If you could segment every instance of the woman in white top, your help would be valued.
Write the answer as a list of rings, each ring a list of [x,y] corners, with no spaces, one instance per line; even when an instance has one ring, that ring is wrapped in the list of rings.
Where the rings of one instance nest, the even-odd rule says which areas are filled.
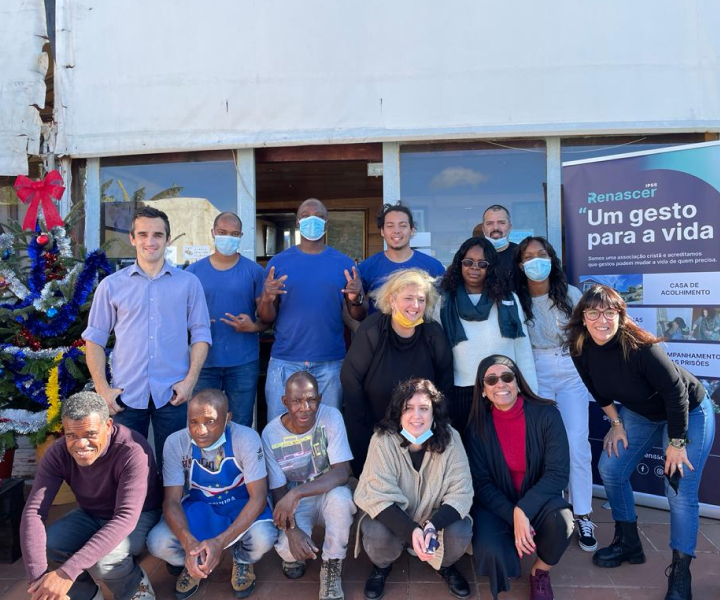
[[[496,252],[490,242],[484,238],[471,237],[461,245],[440,284],[442,296],[439,306],[439,319],[453,349],[454,382],[453,397],[450,404],[454,426],[462,433],[465,429],[471,406],[478,365],[487,356],[497,354],[510,357],[518,366],[533,390],[538,390],[531,345],[524,322],[525,318],[517,296],[509,290],[511,282],[501,276]]]
[[[526,323],[532,345],[538,382],[538,394],[542,397],[556,401],[568,433],[570,453],[570,466],[569,491],[578,527],[580,548],[589,552],[598,548],[594,533],[595,524],[588,518],[592,508],[592,456],[589,441],[589,394],[579,375],[567,350],[563,348],[565,337],[563,329],[571,315],[573,308],[582,295],[578,289],[568,284],[555,250],[547,240],[541,237],[526,237],[515,250],[519,267],[517,291],[526,319]]]

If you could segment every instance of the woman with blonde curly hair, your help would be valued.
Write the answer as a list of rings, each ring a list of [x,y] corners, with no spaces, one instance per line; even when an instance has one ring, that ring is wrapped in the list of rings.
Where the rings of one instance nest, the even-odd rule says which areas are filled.
[[[341,370],[344,401],[344,412],[351,448],[354,456],[353,469],[356,475],[361,473],[374,425],[382,420],[390,400],[391,393],[398,382],[417,377],[431,380],[444,395],[451,391],[453,374],[452,351],[440,324],[425,320],[438,298],[433,278],[422,269],[403,269],[390,274],[383,285],[371,294],[379,311],[365,319],[357,330]]]

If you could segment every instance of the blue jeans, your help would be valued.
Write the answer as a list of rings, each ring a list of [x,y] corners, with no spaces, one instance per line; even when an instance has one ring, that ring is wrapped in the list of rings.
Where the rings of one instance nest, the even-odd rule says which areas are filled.
[[[689,441],[686,447],[688,459],[696,470],[686,468],[677,493],[665,481],[665,492],[670,504],[671,535],[670,548],[694,556],[699,524],[699,508],[698,491],[703,469],[713,443],[715,431],[715,417],[710,399],[706,396],[702,403],[689,413],[687,437]],[[667,448],[667,421],[651,421],[623,407],[620,412],[627,435],[629,448],[625,449],[619,443],[619,457],[608,457],[606,452],[602,453],[598,467],[611,507],[614,521],[636,521],[633,493],[629,480],[637,465],[653,446]]]
[[[278,536],[278,531],[272,521],[257,521],[250,526],[234,544],[233,557],[236,562],[247,564],[253,564],[259,561],[274,545]],[[149,532],[147,539],[147,546],[150,553],[171,565],[179,567],[185,565],[185,552],[177,537],[173,534],[163,517],[158,524]]]
[[[114,421],[140,433],[147,439],[150,421],[152,421],[155,449],[155,456],[158,471],[162,474],[162,459],[165,440],[173,433],[185,428],[187,424],[187,404],[176,406],[169,403],[160,408],[156,408],[151,398],[147,409],[138,409],[127,407],[113,417]]]
[[[203,367],[200,374],[193,393],[194,394],[204,389],[211,388],[220,389],[226,394],[229,404],[229,409],[232,413],[232,421],[252,428],[259,369],[259,359],[246,364],[230,367]]]
[[[270,357],[267,374],[266,389],[267,417],[268,422],[287,411],[281,401],[285,391],[285,385],[287,380],[293,373],[304,370],[312,374],[317,380],[323,404],[342,410],[342,387],[340,381],[340,372],[343,360],[318,362],[302,361],[287,361]]]
[[[147,534],[161,516],[160,509],[142,512],[135,529],[113,550],[105,556],[99,558],[96,564],[79,575],[70,589],[68,595],[71,600],[90,600],[96,594],[96,584],[94,579],[104,582],[117,600],[128,600],[136,592],[142,576],[141,570],[134,558],[143,551]],[[80,508],[76,508],[54,523],[47,527],[47,559],[61,565],[84,546],[109,520],[95,518]]]

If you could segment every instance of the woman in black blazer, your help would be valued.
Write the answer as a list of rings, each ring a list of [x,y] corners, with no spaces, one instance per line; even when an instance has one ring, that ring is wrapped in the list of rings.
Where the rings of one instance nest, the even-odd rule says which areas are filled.
[[[560,560],[569,543],[574,528],[572,506],[561,496],[569,480],[569,453],[567,437],[560,414],[553,401],[542,399],[533,393],[514,362],[506,356],[492,355],[483,360],[478,368],[469,423],[467,444],[475,495],[473,511],[474,529],[473,547],[475,568],[478,576],[488,576],[493,597],[510,589],[509,578],[520,576],[520,557],[525,554],[535,554],[536,558],[530,573],[531,600],[553,599],[548,571]]]

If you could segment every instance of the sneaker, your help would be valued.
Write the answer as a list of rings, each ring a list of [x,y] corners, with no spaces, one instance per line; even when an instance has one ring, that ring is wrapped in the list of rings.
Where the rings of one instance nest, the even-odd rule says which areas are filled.
[[[154,600],[156,597],[148,576],[145,571],[141,568],[142,576],[136,591],[130,600]]]
[[[175,597],[178,600],[185,600],[193,595],[199,589],[200,583],[200,579],[192,577],[186,568],[183,568],[176,582],[175,589]]]
[[[247,598],[253,593],[255,586],[256,578],[252,564],[243,563],[233,560],[232,578],[231,582],[237,598]]]
[[[575,520],[578,528],[578,544],[583,551],[592,552],[597,549],[598,543],[594,535],[594,531],[596,526],[586,515]]]
[[[536,569],[536,574],[534,575],[530,574],[529,578],[530,582],[530,600],[554,600],[554,596],[549,577],[549,572],[541,569]]]
[[[331,559],[322,562],[320,574],[320,583],[319,600],[344,600],[344,595],[342,587],[342,581],[341,577],[344,559]]]
[[[438,570],[438,574],[446,581],[450,593],[457,598],[468,598],[471,594],[470,586],[464,577],[454,565],[447,567],[442,567]]]
[[[305,561],[294,561],[290,562],[282,560],[282,568],[284,575],[290,579],[298,579],[304,576],[306,568],[306,564]]]

